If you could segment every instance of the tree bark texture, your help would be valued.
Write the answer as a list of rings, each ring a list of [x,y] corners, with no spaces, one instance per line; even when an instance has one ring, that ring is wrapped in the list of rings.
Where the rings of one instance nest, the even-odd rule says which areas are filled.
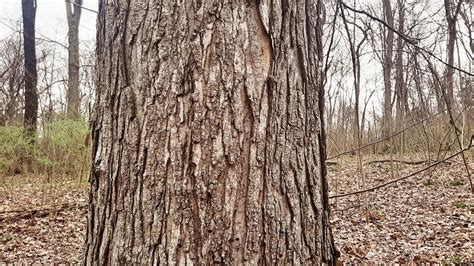
[[[24,127],[27,133],[32,136],[36,135],[37,123],[38,104],[37,83],[37,63],[35,47],[35,31],[36,9],[36,0],[22,0],[23,35],[24,41],[24,64],[25,70],[24,77],[25,75],[24,90]]]
[[[97,94],[93,133],[94,142],[89,215],[84,263],[195,264],[223,263],[260,265],[281,263],[302,264],[336,263],[336,253],[329,225],[329,211],[325,170],[325,140],[322,119],[322,80],[321,75],[323,6],[321,1],[126,1],[102,1],[99,6],[97,56]]]
[[[80,102],[81,104],[79,84],[80,76],[79,69],[80,71],[79,36],[79,26],[81,15],[82,0],[66,0],[66,12],[68,24],[68,74],[67,103],[67,117],[75,119],[80,117]]]

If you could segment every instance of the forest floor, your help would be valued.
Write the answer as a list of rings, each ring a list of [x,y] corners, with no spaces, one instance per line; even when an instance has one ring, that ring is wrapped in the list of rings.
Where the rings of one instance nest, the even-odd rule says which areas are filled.
[[[437,165],[430,173],[427,171],[368,193],[331,199],[332,219],[332,228],[337,248],[341,253],[340,261],[355,263],[397,263],[401,264],[414,263],[419,264],[423,263],[474,264],[474,197],[471,191],[464,164],[460,156],[447,162]],[[388,158],[364,158],[363,172],[366,176],[366,188],[370,188],[407,175],[427,166],[427,164],[412,165],[403,163],[393,163],[393,179],[391,162],[366,163],[370,161],[388,159]],[[331,196],[362,190],[362,180],[358,183],[357,158],[350,158],[328,166],[328,179]],[[413,162],[420,158],[406,158],[402,160]],[[471,174],[474,165],[471,157],[469,161]]]
[[[425,172],[374,191],[364,194],[331,199],[333,232],[336,244],[341,253],[340,262],[348,263],[442,263],[474,263],[474,198],[470,190],[462,160],[458,158],[447,164],[440,164],[431,173]],[[87,211],[87,183],[64,180],[49,182],[47,177],[33,177],[16,176],[12,177],[0,177],[0,263],[76,263],[80,261],[84,239]],[[346,157],[328,166],[328,177],[330,188],[330,196],[358,190],[357,158]],[[390,162],[366,163],[377,158],[364,158],[365,189],[392,180],[392,168]],[[393,178],[401,177],[426,166],[401,163],[394,163],[393,168]],[[472,157],[469,168],[473,169]],[[362,188],[362,180],[358,187]]]

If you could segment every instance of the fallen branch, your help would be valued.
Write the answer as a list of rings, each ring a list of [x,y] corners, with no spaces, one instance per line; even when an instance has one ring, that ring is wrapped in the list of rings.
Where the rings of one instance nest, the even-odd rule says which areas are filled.
[[[64,204],[57,207],[52,207],[40,209],[26,210],[16,210],[4,211],[0,212],[0,222],[10,222],[25,219],[30,219],[34,217],[37,218],[45,217],[53,213],[56,213],[74,209],[83,209],[87,207],[86,203],[82,205],[74,204]]]
[[[417,165],[429,163],[429,161],[428,160],[410,161],[396,159],[390,160],[392,159],[381,159],[379,160],[374,160],[364,163],[367,165],[378,163],[390,163],[390,162],[406,164],[411,165]],[[442,163],[451,164],[451,162],[447,161],[445,161]]]
[[[435,163],[431,164],[428,166],[410,174],[393,180],[374,187],[358,191],[351,192],[337,195],[329,196],[329,198],[337,198],[364,193],[372,191],[389,185],[406,179],[410,177],[414,176],[427,170],[439,164],[443,163],[468,150],[473,146],[473,142],[471,137],[471,141],[470,145],[442,160],[436,161]]]

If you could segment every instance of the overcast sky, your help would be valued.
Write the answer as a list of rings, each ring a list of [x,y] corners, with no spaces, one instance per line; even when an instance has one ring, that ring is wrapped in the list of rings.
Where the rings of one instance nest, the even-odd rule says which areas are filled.
[[[65,6],[64,0],[37,0],[38,4],[37,12],[36,25],[37,37],[42,37],[60,42],[67,45],[67,24]],[[361,58],[362,67],[361,71],[362,77],[361,83],[362,87],[361,98],[364,99],[365,94],[369,94],[371,90],[376,90],[376,93],[372,99],[372,102],[381,103],[383,96],[381,67],[379,63],[371,59],[371,53],[368,53]],[[21,21],[21,0],[0,0],[0,39],[14,32],[8,27],[14,27],[16,21]],[[96,13],[85,10],[83,10],[80,26],[80,33],[81,45],[88,43],[93,44],[87,48],[92,51],[95,41]],[[420,1],[421,5],[428,3],[428,11],[423,13],[424,17],[431,17],[432,13],[439,9],[443,1],[436,1],[427,0]],[[93,10],[98,10],[98,0],[83,0],[83,6]],[[345,84],[351,95],[352,85],[352,79],[349,75],[346,79],[347,84]],[[348,56],[348,48],[341,44],[338,51]],[[467,57],[461,56],[462,62],[461,67],[468,69]],[[444,12],[439,12],[437,20],[441,23],[444,23]],[[438,41],[439,51],[444,51],[445,45],[442,39]],[[361,0],[362,5],[372,2],[379,3],[379,0]],[[420,45],[425,47],[430,44],[430,40],[423,40]],[[372,48],[368,46],[362,52],[366,52]],[[444,54],[439,57],[444,58]],[[347,56],[346,60],[351,60]],[[460,26],[462,29],[462,22]]]
[[[65,5],[64,0],[37,0],[38,5],[37,9],[36,28],[38,35],[48,36],[49,38],[53,38],[58,41],[65,42],[67,35],[67,25]],[[16,21],[21,20],[21,0],[0,0],[0,38],[11,33],[11,30],[4,24],[11,25]],[[83,9],[80,26],[80,38],[83,40],[90,40],[95,38],[95,32],[96,14]],[[98,0],[83,0],[83,6],[94,10],[98,10]]]
[[[51,40],[67,45],[67,35],[68,29],[66,15],[66,9],[64,0],[37,0],[36,30],[37,44],[37,56],[40,56],[43,49],[50,49],[48,52],[54,51],[55,57],[55,69],[53,75],[55,75],[55,79],[60,79],[66,76],[67,52],[63,46],[58,45],[53,42],[44,41],[44,39]],[[21,5],[21,0],[0,0],[0,39],[4,38],[11,35],[16,31],[10,28],[20,29],[22,16]],[[81,53],[94,52],[96,21],[96,13],[85,10],[82,13],[79,31],[80,37]],[[65,83],[60,82],[55,84],[51,89],[52,94],[59,99],[65,94],[66,88]],[[83,0],[84,6],[93,10],[98,10],[98,0]],[[40,98],[40,106],[44,106],[48,103],[43,102],[46,98]],[[64,108],[63,104],[56,104],[56,108]],[[42,79],[39,79],[39,87],[43,86]],[[81,83],[82,89],[85,85]]]

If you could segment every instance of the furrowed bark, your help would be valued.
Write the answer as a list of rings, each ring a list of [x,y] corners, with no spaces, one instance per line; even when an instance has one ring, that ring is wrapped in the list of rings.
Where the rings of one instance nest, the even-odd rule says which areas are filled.
[[[323,93],[321,72],[323,7],[321,1],[227,1],[123,1],[112,2],[100,1],[98,25],[97,66],[98,82],[93,134],[94,141],[89,214],[84,264],[126,263],[151,264],[223,263],[260,265],[281,263],[302,264],[336,263],[336,253],[329,225],[329,210],[324,161],[325,157],[325,139],[322,121]]]

